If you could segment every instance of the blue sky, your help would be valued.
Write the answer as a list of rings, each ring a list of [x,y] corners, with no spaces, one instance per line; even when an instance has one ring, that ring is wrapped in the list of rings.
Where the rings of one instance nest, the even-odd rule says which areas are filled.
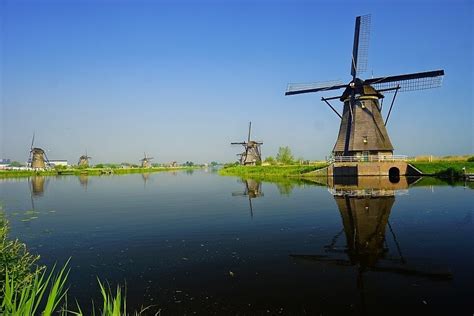
[[[192,160],[197,162],[234,160],[240,148],[230,146],[229,142],[245,140],[248,121],[252,120],[255,139],[264,141],[263,156],[274,155],[279,146],[289,145],[295,155],[320,160],[330,153],[338,133],[339,119],[320,101],[321,93],[284,97],[284,91],[288,82],[311,82],[338,79],[349,82],[351,50],[355,15],[372,13],[372,25],[367,76],[392,75],[445,68],[446,74],[442,88],[399,94],[387,128],[397,154],[462,154],[474,152],[473,107],[473,28],[474,10],[472,1],[359,1],[354,6],[342,1],[24,1],[1,0],[1,60],[0,157],[23,161],[27,159],[32,133],[36,132],[36,145],[46,149],[50,159],[67,159],[74,163],[86,149],[95,162],[138,162],[144,150],[159,162]]]

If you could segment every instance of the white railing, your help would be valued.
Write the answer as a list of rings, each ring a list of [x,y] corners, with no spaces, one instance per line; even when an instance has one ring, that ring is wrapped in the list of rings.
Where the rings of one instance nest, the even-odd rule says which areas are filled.
[[[328,188],[328,191],[334,196],[346,196],[353,197],[370,196],[375,197],[379,196],[408,195],[409,193],[407,189],[358,189],[336,188]]]
[[[370,155],[366,156],[335,156],[331,157],[328,159],[328,163],[339,162],[386,162],[403,161],[407,161],[408,157],[409,156],[403,155]]]

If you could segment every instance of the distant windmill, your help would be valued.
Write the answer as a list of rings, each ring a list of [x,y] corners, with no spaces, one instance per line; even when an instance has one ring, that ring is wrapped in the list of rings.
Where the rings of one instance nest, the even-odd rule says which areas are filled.
[[[45,167],[50,165],[46,153],[42,148],[34,147],[35,134],[33,133],[28,162],[29,162],[31,168],[36,169],[44,169]]]
[[[261,162],[261,152],[260,147],[264,142],[252,141],[251,138],[251,122],[249,122],[249,125],[247,142],[232,142],[231,145],[241,145],[244,147],[244,151],[236,156],[240,156],[239,163],[242,165],[255,165]]]
[[[139,161],[141,161],[141,167],[144,168],[150,168],[151,166],[151,162],[150,160],[155,158],[151,157],[147,157],[146,153],[144,153],[144,158],[143,158]]]
[[[371,19],[370,15],[356,17],[351,67],[351,81],[345,85],[339,81],[334,81],[322,83],[304,84],[289,84],[285,95],[292,95],[344,89],[341,95],[328,98],[320,98],[340,117],[340,126],[337,140],[332,152],[336,162],[374,162],[381,166],[380,162],[395,159],[393,155],[393,147],[388,135],[386,127],[396,96],[398,92],[411,91],[440,87],[445,70],[439,70],[392,76],[373,78],[363,80],[358,77],[367,67],[370,27]],[[383,93],[395,93],[392,100],[385,119],[382,119]],[[338,99],[343,103],[342,116],[328,101]],[[338,173],[336,169],[341,166],[334,165],[334,176]],[[387,170],[395,166],[385,166],[379,169]],[[359,170],[356,174],[361,174],[361,170]],[[345,171],[340,168],[341,174]],[[360,164],[359,169],[364,167]],[[369,168],[373,168],[365,164]]]
[[[89,159],[92,159],[92,157],[89,157],[87,153],[87,149],[85,155],[81,155],[78,162],[78,166],[87,167],[89,166]]]

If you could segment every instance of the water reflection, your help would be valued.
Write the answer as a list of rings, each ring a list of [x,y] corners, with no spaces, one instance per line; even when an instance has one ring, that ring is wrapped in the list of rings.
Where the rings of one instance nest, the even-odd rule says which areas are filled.
[[[86,174],[80,174],[78,177],[79,182],[82,187],[86,190],[87,190],[87,188],[89,181],[89,176]]]
[[[343,227],[324,248],[324,255],[292,255],[293,258],[310,260],[344,266],[356,266],[359,272],[358,287],[363,290],[362,274],[368,270],[426,277],[435,279],[448,280],[453,277],[447,269],[434,269],[427,266],[419,268],[409,265],[408,260],[403,256],[401,247],[397,240],[396,234],[389,221],[391,211],[397,196],[406,193],[410,183],[417,179],[400,178],[398,182],[389,181],[392,179],[381,177],[360,177],[346,181],[337,181],[329,180],[328,190],[333,196],[340,213]],[[388,256],[388,248],[387,227],[390,232],[389,236],[395,245],[397,255],[393,257]],[[341,247],[338,244],[341,234],[345,234],[345,245]]]
[[[410,265],[409,259],[404,257],[395,232],[389,221],[391,211],[397,196],[408,192],[409,183],[415,183],[418,179],[399,178],[399,181],[393,181],[387,177],[359,177],[355,179],[328,179],[328,190],[333,196],[341,216],[342,228],[324,248],[322,254],[294,254],[290,256],[297,260],[311,261],[325,264],[356,268],[357,274],[357,288],[360,293],[360,308],[363,315],[365,311],[364,273],[368,271],[373,271],[406,275],[413,275],[434,280],[452,280],[452,274],[447,268],[434,268],[432,264],[417,266]],[[388,238],[395,246],[395,255],[389,256]],[[340,245],[340,237],[345,234],[345,245]]]
[[[250,213],[250,214],[253,219],[253,212],[252,199],[260,197],[264,195],[261,188],[262,184],[261,181],[250,179],[241,179],[240,181],[244,184],[245,188],[243,192],[234,192],[233,191],[232,196],[241,196],[248,197]]]
[[[34,196],[42,196],[44,193],[45,188],[46,178],[45,176],[34,176],[30,178],[31,180],[31,194]]]
[[[145,189],[146,185],[150,178],[151,173],[143,173],[141,175],[144,183],[144,187]]]

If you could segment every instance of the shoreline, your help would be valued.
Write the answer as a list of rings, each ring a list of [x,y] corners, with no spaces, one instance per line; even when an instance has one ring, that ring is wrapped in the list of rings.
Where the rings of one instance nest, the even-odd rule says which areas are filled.
[[[0,170],[0,179],[5,178],[29,177],[36,176],[60,176],[73,175],[77,176],[82,175],[92,176],[111,175],[121,175],[139,173],[147,173],[169,171],[196,170],[202,167],[162,167],[140,168],[86,168],[82,169],[74,168],[70,169],[48,170],[34,171],[36,170]]]
[[[241,165],[225,167],[219,170],[219,175],[224,176],[257,177],[262,178],[270,177],[291,178],[316,178],[314,171],[327,167],[329,165],[321,162],[320,164],[306,165],[254,166],[241,166]],[[410,164],[414,166],[422,172],[422,176],[426,176],[449,179],[450,178],[461,179],[467,174],[474,174],[474,162],[466,161],[452,161],[440,160],[438,161],[429,162],[421,161],[406,161]]]

